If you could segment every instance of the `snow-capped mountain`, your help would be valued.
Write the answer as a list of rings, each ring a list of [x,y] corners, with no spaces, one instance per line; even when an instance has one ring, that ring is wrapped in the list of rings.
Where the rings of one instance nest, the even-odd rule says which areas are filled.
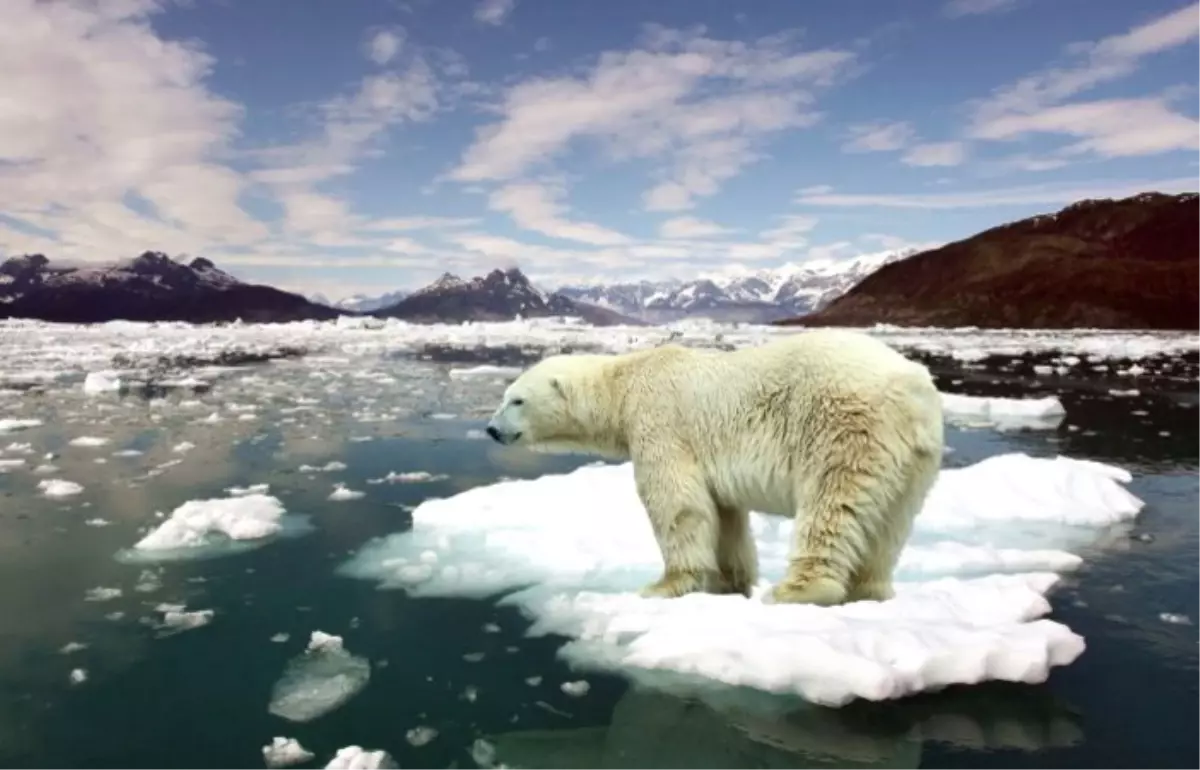
[[[223,271],[206,258],[196,258],[188,262],[177,261],[160,252],[146,252],[133,259],[103,266],[55,264],[42,254],[15,256],[0,263],[0,317],[34,318],[48,321],[87,323],[115,320],[208,322],[237,320],[266,322],[335,317],[339,312],[313,303],[301,296],[263,285],[248,284]]]
[[[364,294],[355,294],[337,301],[331,301],[319,295],[309,296],[312,300],[334,307],[356,313],[369,313],[396,303],[408,296],[409,292],[398,290],[377,296],[371,296]]]
[[[614,311],[570,298],[560,293],[549,293],[536,288],[519,269],[511,269],[506,271],[494,270],[486,275],[466,280],[447,272],[429,285],[413,292],[397,302],[371,312],[377,316],[398,318],[420,323],[509,320],[519,317],[526,318],[556,316],[577,317],[595,325],[637,322]]]
[[[917,253],[917,249],[866,254],[850,260],[823,260],[753,271],[743,270],[704,276],[688,281],[678,280],[564,287],[559,291],[567,296],[649,321],[660,322],[687,316],[702,316],[724,321],[765,322],[807,313],[825,306],[879,268]]]

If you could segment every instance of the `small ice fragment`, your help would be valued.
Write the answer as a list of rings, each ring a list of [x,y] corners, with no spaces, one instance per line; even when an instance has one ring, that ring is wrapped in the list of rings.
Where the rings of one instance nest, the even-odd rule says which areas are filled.
[[[420,747],[426,745],[436,738],[438,734],[437,728],[422,725],[409,729],[406,733],[406,739],[409,744],[415,747]]]
[[[118,588],[97,587],[88,590],[85,595],[85,601],[90,601],[97,602],[111,600],[122,596],[122,589]]]
[[[501,632],[501,629],[498,624],[489,622],[482,627],[484,632],[492,634]]]
[[[355,744],[339,749],[337,753],[326,766],[326,770],[383,770],[399,767],[391,756],[384,750],[365,750]]]
[[[266,494],[269,490],[269,483],[260,483],[242,487],[234,486],[226,488],[225,491],[232,496],[239,497],[255,494]]]
[[[580,697],[586,694],[590,689],[590,683],[585,680],[572,681],[564,682],[560,685],[560,689],[566,694],[573,697]]]
[[[19,467],[24,466],[26,461],[22,458],[0,458],[0,473],[5,473],[12,469]]]
[[[59,479],[44,479],[38,482],[38,489],[45,496],[51,498],[61,498],[79,494],[84,490],[83,486],[75,482]]]
[[[115,611],[105,614],[104,617],[105,619],[111,621],[117,621],[122,619],[125,615],[125,611]]]
[[[74,668],[69,675],[69,679],[72,684],[81,684],[87,680],[88,676],[87,671],[82,668]]]
[[[197,446],[189,441],[183,441],[172,447],[172,452],[179,453],[184,453],[189,451]]]
[[[96,447],[103,446],[109,443],[110,439],[101,437],[85,436],[80,436],[68,442],[71,446],[84,447]]]
[[[359,499],[365,496],[365,492],[350,489],[342,483],[337,483],[332,493],[328,496],[328,500],[333,501],[346,501]]]
[[[474,663],[482,661],[485,657],[485,653],[481,652],[473,652],[462,655],[462,659],[466,662]]]
[[[276,768],[299,764],[306,762],[313,758],[314,754],[306,749],[295,739],[279,736],[273,738],[272,743],[262,747],[262,751],[265,763],[270,768]]]
[[[472,745],[470,754],[473,760],[482,767],[490,767],[494,765],[496,757],[496,750],[493,744],[482,738],[475,740]]]
[[[283,643],[287,642],[290,638],[290,634],[282,632],[275,634],[271,636],[269,641],[276,643]]]
[[[59,652],[62,654],[70,654],[87,649],[88,644],[72,641],[60,648]]]
[[[113,452],[113,456],[120,457],[133,457],[140,456],[144,453],[140,450],[132,449],[124,449]]]
[[[14,432],[42,425],[43,421],[36,419],[0,418],[0,434]]]
[[[119,376],[113,371],[95,371],[87,374],[82,387],[84,393],[92,395],[103,393],[119,392],[122,388],[122,382]]]
[[[140,573],[138,580],[134,587],[134,591],[145,593],[153,592],[162,586],[160,575],[153,570],[147,569]]]
[[[534,687],[540,685],[543,680],[543,676],[530,676],[524,680],[527,685]]]
[[[111,522],[100,517],[85,520],[85,525],[95,527],[100,527],[109,526]]]
[[[210,623],[215,614],[213,609],[190,611],[184,611],[181,606],[179,609],[172,608],[165,610],[161,628],[165,629],[172,633],[176,633],[201,627]]]
[[[1160,620],[1166,623],[1184,625],[1190,625],[1191,622],[1188,616],[1183,614],[1170,613],[1164,612],[1159,615]]]
[[[306,651],[289,662],[282,676],[274,686],[268,708],[270,713],[295,722],[307,722],[339,707],[359,692],[367,684],[370,674],[370,663],[364,658],[352,655],[344,650],[342,637],[313,631]]]

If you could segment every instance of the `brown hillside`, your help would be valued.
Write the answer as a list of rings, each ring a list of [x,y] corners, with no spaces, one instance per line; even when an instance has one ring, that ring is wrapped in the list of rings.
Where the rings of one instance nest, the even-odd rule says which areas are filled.
[[[862,326],[884,323],[906,326],[1056,328],[1200,329],[1200,196],[1145,193],[1122,200],[1083,200],[1058,212],[1010,223],[885,266],[873,273],[827,307],[815,313],[778,322],[783,325]]]

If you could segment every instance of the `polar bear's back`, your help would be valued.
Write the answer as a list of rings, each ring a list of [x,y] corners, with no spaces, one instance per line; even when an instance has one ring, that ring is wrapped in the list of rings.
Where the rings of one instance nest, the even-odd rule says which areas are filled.
[[[762,345],[727,352],[707,351],[670,346],[644,352],[639,374],[630,383],[630,415],[642,424],[645,440],[678,442],[703,468],[717,496],[739,501],[765,513],[791,514],[796,502],[795,478],[819,473],[832,445],[843,431],[868,431],[898,452],[912,451],[915,445],[940,457],[942,434],[940,397],[927,368],[908,359],[884,343],[860,332],[823,329],[789,335]]]

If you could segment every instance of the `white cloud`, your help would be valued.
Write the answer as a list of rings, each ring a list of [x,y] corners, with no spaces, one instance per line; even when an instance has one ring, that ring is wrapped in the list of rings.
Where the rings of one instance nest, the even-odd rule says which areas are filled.
[[[362,230],[388,232],[466,227],[478,224],[480,219],[471,217],[447,217],[424,216],[420,217],[398,217],[378,219],[368,222],[361,227]]]
[[[509,214],[516,224],[523,228],[555,238],[599,246],[623,244],[631,241],[628,237],[618,232],[593,223],[568,220],[563,216],[570,209],[560,201],[566,192],[562,187],[532,182],[513,182],[498,189],[489,196],[489,208]]]
[[[943,14],[952,18],[1000,13],[1009,11],[1016,7],[1018,0],[948,0],[943,7]]]
[[[474,17],[479,23],[498,25],[502,24],[515,8],[516,0],[481,0],[476,7]]]
[[[650,27],[642,50],[604,52],[585,77],[532,78],[509,89],[502,100],[500,121],[482,128],[449,177],[461,182],[506,181],[551,162],[574,142],[583,138],[598,141],[610,160],[652,159],[666,162],[656,167],[659,180],[643,197],[647,208],[661,212],[689,209],[695,197],[709,195],[759,157],[761,138],[786,129],[810,125],[820,117],[812,108],[814,88],[828,85],[854,62],[853,52],[837,50],[794,51],[786,34],[748,42],[715,40],[693,33]]]
[[[988,98],[976,104],[974,123],[977,130],[992,121],[1014,113],[1033,113],[1103,84],[1131,75],[1146,56],[1164,52],[1200,38],[1200,1],[1140,25],[1120,35],[1113,35],[1097,42],[1076,44],[1069,49],[1078,62],[1071,66],[1051,68],[1021,79],[996,91]]]
[[[966,158],[966,147],[962,142],[950,141],[945,142],[917,144],[909,148],[901,158],[902,162],[909,166],[928,167],[936,166],[940,167],[960,165]]]
[[[96,3],[11,0],[5,3],[3,43],[0,47],[0,157],[0,210],[18,219],[39,218],[39,227],[50,230],[54,255],[72,258],[113,258],[148,248],[174,246],[192,252],[218,245],[249,245],[265,237],[268,231],[237,204],[247,180],[217,162],[235,135],[241,107],[210,92],[203,84],[215,62],[195,45],[158,39],[146,19],[157,7],[147,0]],[[138,211],[126,205],[128,200],[138,200]]]
[[[865,207],[928,209],[957,209],[984,208],[1000,206],[1066,205],[1082,199],[1122,198],[1150,191],[1170,193],[1197,191],[1197,179],[1189,177],[1157,180],[1076,182],[1057,185],[1035,185],[1007,188],[937,194],[887,194],[825,193],[796,195],[795,202],[802,205],[834,207]]]
[[[393,60],[400,51],[405,41],[406,34],[402,28],[389,28],[375,31],[366,41],[364,54],[374,63],[382,66]]]
[[[902,149],[915,138],[915,131],[909,123],[902,121],[858,124],[848,127],[849,140],[841,146],[843,151],[853,153],[891,151]]]
[[[682,216],[665,220],[659,226],[659,237],[674,240],[704,239],[732,232],[728,229],[713,222],[689,216]]]
[[[807,234],[813,230],[818,223],[818,219],[812,216],[791,214],[779,217],[779,223],[776,227],[763,231],[760,235],[765,241],[777,247],[795,249],[804,246],[807,242]]]

